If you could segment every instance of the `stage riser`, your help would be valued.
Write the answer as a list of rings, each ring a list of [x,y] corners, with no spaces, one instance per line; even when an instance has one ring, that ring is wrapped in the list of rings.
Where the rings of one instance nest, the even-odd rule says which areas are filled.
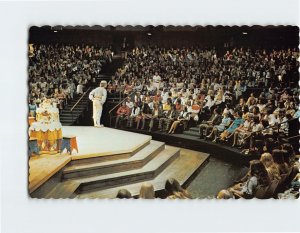
[[[179,149],[176,153],[175,153],[167,160],[162,164],[154,171],[148,172],[144,172],[137,174],[130,175],[122,177],[118,177],[117,179],[114,178],[110,179],[97,181],[82,183],[77,191],[78,194],[83,193],[90,191],[101,190],[119,186],[122,185],[130,184],[139,182],[146,181],[153,179],[178,157],[180,153]]]
[[[102,190],[109,188],[116,187],[120,185],[129,184],[131,184],[144,181],[152,180],[155,176],[155,172],[149,172],[147,173],[139,174],[132,176],[127,177],[123,177],[122,179],[106,181],[104,182],[98,183],[84,184],[79,187],[78,194],[85,193],[89,191]]]
[[[63,177],[64,180],[72,179],[76,179],[86,177],[97,175],[102,175],[109,174],[126,171],[140,168],[144,166],[158,154],[162,151],[163,151],[165,147],[164,143],[163,145],[159,147],[145,157],[145,159],[136,161],[130,161],[119,164],[115,164],[104,166],[95,167],[87,168],[83,170],[77,170],[70,172],[64,172]]]
[[[165,187],[165,183],[168,178],[173,178],[177,179],[180,184],[186,189],[191,181],[205,166],[209,160],[209,155],[198,152],[181,149],[180,154],[170,165],[163,169],[161,173],[156,176],[155,178],[148,181],[153,185],[157,197],[165,198],[165,193],[164,189]],[[127,185],[122,185],[106,189],[100,190],[91,191],[84,193],[78,195],[77,198],[115,198],[118,192],[122,188],[127,189],[131,193],[133,197],[138,197],[140,190],[140,188],[145,181],[137,182]]]
[[[105,162],[117,160],[123,159],[127,159],[131,157],[132,157],[133,154],[131,153],[126,153],[122,154],[116,154],[103,156],[95,157],[80,159],[72,160],[70,163],[70,165],[76,165],[87,164],[91,164],[99,162]]]
[[[70,162],[70,165],[74,165],[94,163],[99,162],[106,162],[116,160],[129,158],[150,144],[150,141],[147,141],[147,142],[140,146],[136,149],[130,153],[124,153],[118,154],[106,155],[95,157],[86,158],[82,159],[75,159]]]

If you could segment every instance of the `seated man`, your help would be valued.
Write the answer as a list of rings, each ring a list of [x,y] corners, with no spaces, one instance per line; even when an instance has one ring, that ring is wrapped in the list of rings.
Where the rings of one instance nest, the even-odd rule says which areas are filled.
[[[158,122],[160,118],[163,117],[163,113],[162,106],[157,104],[157,103],[153,105],[153,109],[151,115],[151,119],[149,125],[149,131],[150,133],[154,126],[154,124],[157,120]]]
[[[128,106],[127,106],[125,101],[121,103],[123,104],[118,108],[117,112],[117,116],[115,124],[115,128],[117,128],[120,121],[121,124],[124,120],[128,119],[130,112],[130,110]]]
[[[214,113],[209,120],[210,121],[205,122],[201,124],[200,123],[199,130],[200,138],[204,138],[203,131],[206,130],[206,135],[208,135],[213,128],[215,126],[220,124],[222,120],[221,111],[219,108],[215,108],[214,111]]]
[[[175,105],[172,105],[172,109],[169,111],[168,112],[165,116],[165,117],[160,118],[159,121],[159,125],[158,127],[160,131],[168,131],[170,127],[174,120],[178,118],[179,114],[179,113],[176,109]]]
[[[151,119],[152,113],[151,115],[151,110],[148,104],[148,100],[144,99],[142,102],[140,109],[141,109],[140,112],[140,117],[137,118],[137,127],[136,127],[138,130],[140,123],[141,120],[142,122],[142,127],[141,129],[143,130],[145,126],[145,123],[146,119]]]
[[[133,125],[134,120],[137,121],[137,119],[140,115],[140,107],[138,107],[136,102],[135,102],[130,115],[127,123],[127,127],[132,127]]]

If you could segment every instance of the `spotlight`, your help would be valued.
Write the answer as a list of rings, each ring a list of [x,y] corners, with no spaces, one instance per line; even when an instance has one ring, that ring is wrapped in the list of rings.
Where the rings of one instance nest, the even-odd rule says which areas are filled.
[[[54,30],[55,34],[57,31],[58,30]]]
[[[246,32],[241,33],[244,35],[245,35],[249,34]]]
[[[148,37],[149,36],[153,35],[151,33],[147,33]]]

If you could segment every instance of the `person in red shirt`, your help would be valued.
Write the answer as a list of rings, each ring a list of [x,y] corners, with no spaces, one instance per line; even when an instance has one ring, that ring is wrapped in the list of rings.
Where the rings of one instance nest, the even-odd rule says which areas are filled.
[[[120,121],[121,123],[125,120],[128,119],[129,113],[130,115],[130,110],[128,106],[127,107],[125,100],[119,108],[118,108],[117,112],[117,116],[115,124],[115,128],[117,128]]]

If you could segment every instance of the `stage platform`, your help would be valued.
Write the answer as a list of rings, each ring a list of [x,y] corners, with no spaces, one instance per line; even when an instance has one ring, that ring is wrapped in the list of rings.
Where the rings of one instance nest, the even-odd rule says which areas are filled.
[[[151,136],[144,135],[136,133],[130,133],[123,131],[110,128],[99,128],[88,126],[63,126],[62,128],[63,136],[76,136],[78,148],[79,149],[78,154],[74,149],[71,156],[65,151],[61,154],[47,154],[31,156],[29,160],[29,192],[31,193],[35,190],[72,160],[82,160],[81,163],[91,158],[95,160],[110,160],[115,158],[113,157],[124,158],[128,157],[139,148],[150,143]]]
[[[161,190],[165,181],[170,177],[177,178],[184,186],[198,170],[205,165],[209,158],[208,154],[195,151],[183,150],[177,147],[167,146],[164,142],[154,141],[151,136],[108,128],[83,127],[79,126],[65,126],[63,129],[63,136],[76,136],[79,152],[73,151],[72,156],[66,153],[53,155],[49,154],[37,156],[32,156],[29,161],[29,192],[31,197],[46,198],[84,198],[88,197],[113,198],[118,187],[130,185],[129,189],[136,195],[141,183],[147,181],[153,182],[156,191]]]
[[[135,133],[130,133],[106,127],[102,128],[93,127],[89,126],[65,126],[62,128],[63,136],[76,136],[79,152],[73,151],[72,156],[72,160],[103,156],[111,155],[116,154],[122,154],[131,153],[144,144],[149,143],[152,137],[151,136]]]

